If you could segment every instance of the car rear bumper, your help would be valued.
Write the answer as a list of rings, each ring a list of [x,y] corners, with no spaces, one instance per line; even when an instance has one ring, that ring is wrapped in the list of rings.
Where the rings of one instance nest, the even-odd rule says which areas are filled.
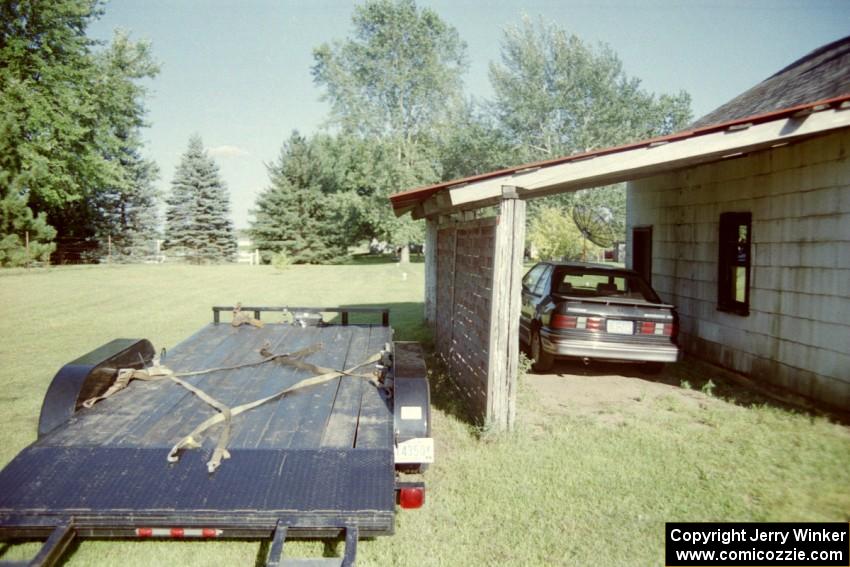
[[[566,338],[541,328],[540,333],[542,348],[547,352],[556,356],[565,356],[630,361],[659,362],[676,362],[680,356],[680,349],[674,343],[654,345]]]

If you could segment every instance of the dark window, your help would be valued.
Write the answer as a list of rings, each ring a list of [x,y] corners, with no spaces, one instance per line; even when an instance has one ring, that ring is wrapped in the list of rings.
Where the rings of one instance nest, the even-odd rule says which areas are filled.
[[[546,267],[546,264],[537,264],[527,273],[523,279],[523,288],[527,291],[532,293],[539,280],[539,279]]]
[[[749,313],[751,258],[751,213],[722,213],[720,217],[719,234],[718,294],[718,309],[744,315]]]
[[[637,227],[633,229],[632,238],[632,268],[642,276],[647,282],[651,284],[652,266],[652,226],[648,227]]]
[[[554,275],[555,284],[552,288],[556,294],[580,297],[606,297],[611,296],[632,299],[643,300],[653,303],[660,303],[661,301],[648,284],[636,274],[625,272],[615,272],[590,268],[572,268],[568,267],[560,269]]]
[[[547,266],[547,268],[534,290],[534,294],[539,296],[543,296],[548,295],[548,291],[550,286],[550,278],[552,270],[551,266]]]

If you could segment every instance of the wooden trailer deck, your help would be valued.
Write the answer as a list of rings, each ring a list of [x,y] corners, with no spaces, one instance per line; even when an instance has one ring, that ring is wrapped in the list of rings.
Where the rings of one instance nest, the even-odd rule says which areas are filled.
[[[358,529],[361,536],[392,533],[394,506],[393,413],[385,393],[367,380],[343,375],[326,383],[299,390],[233,418],[230,457],[211,475],[205,465],[222,429],[217,425],[204,436],[201,449],[183,449],[179,463],[168,463],[166,457],[172,445],[217,411],[171,380],[132,381],[128,387],[88,409],[80,410],[67,422],[25,449],[0,474],[0,534],[43,536],[62,522],[72,521],[77,535],[132,536],[137,528],[154,525],[221,529],[222,537],[268,537],[280,525],[308,535],[337,535],[342,527]],[[389,326],[361,325],[314,327],[268,324],[261,328],[211,323],[168,352],[162,363],[176,372],[233,366],[263,359],[259,352],[264,345],[275,353],[293,352],[321,343],[321,348],[302,359],[314,365],[341,370],[352,368],[382,350],[393,338]],[[273,362],[257,366],[184,378],[230,407],[268,396],[313,375],[311,371]]]

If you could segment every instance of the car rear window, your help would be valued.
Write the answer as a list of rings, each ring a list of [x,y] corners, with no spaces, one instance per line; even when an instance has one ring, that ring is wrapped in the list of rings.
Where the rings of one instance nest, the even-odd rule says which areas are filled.
[[[605,297],[614,296],[622,298],[642,300],[656,303],[660,300],[647,283],[635,274],[613,274],[607,271],[581,270],[558,271],[553,278],[553,294],[570,295],[582,297]]]

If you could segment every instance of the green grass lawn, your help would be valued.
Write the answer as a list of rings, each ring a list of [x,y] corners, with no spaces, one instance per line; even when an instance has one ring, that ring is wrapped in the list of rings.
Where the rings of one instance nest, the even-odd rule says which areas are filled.
[[[767,406],[745,408],[722,401],[696,405],[680,403],[674,396],[648,401],[654,407],[616,423],[562,412],[547,414],[533,426],[522,422],[514,433],[498,438],[462,420],[445,377],[435,375],[433,424],[438,460],[425,474],[429,497],[423,510],[398,512],[395,536],[360,542],[359,565],[658,565],[663,563],[663,533],[665,521],[850,521],[850,436],[847,429],[824,420]],[[210,320],[212,304],[389,305],[398,339],[428,340],[422,325],[423,264],[401,267],[393,263],[357,263],[337,266],[297,266],[280,273],[269,267],[231,266],[144,266],[80,267],[0,272],[0,334],[0,464],[4,464],[35,438],[41,399],[55,371],[64,363],[115,337],[147,337],[158,347],[171,347]],[[143,542],[87,541],[75,547],[68,565],[244,565],[254,563],[261,548],[258,542]],[[35,552],[33,544],[0,547],[0,560],[21,559]],[[521,385],[520,402],[523,413],[546,412]],[[323,551],[322,543],[286,544],[291,555]]]

